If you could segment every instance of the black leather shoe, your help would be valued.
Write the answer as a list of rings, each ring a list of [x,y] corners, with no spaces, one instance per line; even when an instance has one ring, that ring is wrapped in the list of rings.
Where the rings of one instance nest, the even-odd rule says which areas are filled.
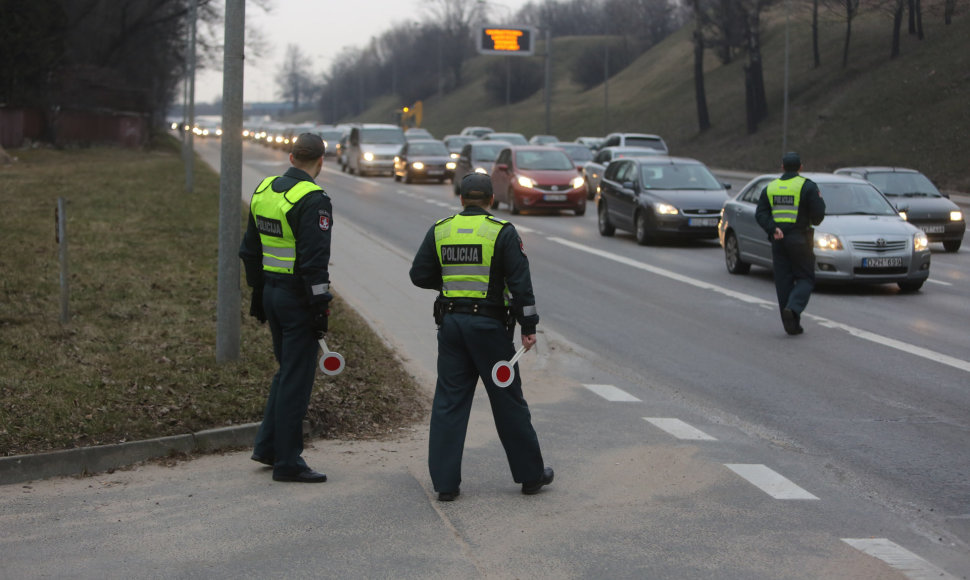
[[[542,476],[539,480],[531,482],[526,482],[522,484],[522,493],[529,495],[535,494],[539,492],[543,486],[551,484],[554,478],[554,470],[550,467],[545,467]]]
[[[792,335],[800,334],[802,330],[795,313],[789,308],[782,309],[781,315],[784,328],[787,334]]]
[[[456,490],[452,492],[439,492],[438,497],[438,501],[447,502],[454,501],[460,494],[460,490]]]
[[[287,474],[278,474],[274,472],[273,477],[273,481],[284,482],[315,483],[327,482],[327,477],[325,474],[317,472],[308,467],[302,471],[295,474],[285,475]]]
[[[275,461],[274,457],[269,457],[263,456],[253,453],[250,459],[256,462],[268,466],[273,466]]]

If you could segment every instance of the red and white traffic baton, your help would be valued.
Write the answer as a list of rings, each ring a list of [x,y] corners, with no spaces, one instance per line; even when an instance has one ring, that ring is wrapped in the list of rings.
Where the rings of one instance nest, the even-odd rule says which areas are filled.
[[[491,373],[491,377],[496,386],[502,388],[506,388],[513,382],[515,375],[514,366],[518,360],[526,351],[526,347],[523,345],[518,350],[510,361],[498,361],[493,367]]]
[[[344,359],[341,354],[329,350],[323,338],[319,338],[318,342],[323,351],[323,356],[320,358],[319,365],[320,370],[325,374],[330,375],[336,375],[341,373],[346,365]]]

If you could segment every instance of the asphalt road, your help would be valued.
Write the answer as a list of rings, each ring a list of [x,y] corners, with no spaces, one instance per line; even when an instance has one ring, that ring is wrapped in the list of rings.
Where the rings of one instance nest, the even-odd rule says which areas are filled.
[[[970,389],[968,251],[948,255],[935,245],[930,280],[918,294],[900,294],[894,285],[857,289],[821,288],[811,299],[802,336],[787,337],[778,318],[770,272],[754,268],[749,276],[729,275],[718,242],[640,247],[626,233],[603,239],[589,214],[513,216],[531,260],[540,316],[540,343],[520,364],[544,454],[558,472],[554,485],[528,502],[510,483],[483,397],[475,401],[460,501],[444,506],[433,501],[423,462],[424,433],[420,425],[397,442],[349,443],[319,442],[307,453],[312,465],[325,460],[332,478],[323,490],[287,487],[254,477],[244,454],[210,457],[168,468],[153,466],[98,479],[37,482],[23,489],[0,488],[0,527],[19,530],[0,539],[0,579],[27,570],[54,576],[68,565],[80,577],[120,577],[137,568],[147,577],[262,577],[280,569],[292,577],[705,578],[970,578]],[[450,185],[401,185],[388,178],[359,178],[341,174],[329,162],[319,180],[334,202],[333,286],[392,344],[413,373],[431,388],[434,364],[433,294],[411,288],[406,273],[412,255],[432,221],[458,211]],[[284,154],[246,145],[243,193],[251,191],[261,176],[286,169]],[[198,151],[218,168],[218,142],[202,142]]]

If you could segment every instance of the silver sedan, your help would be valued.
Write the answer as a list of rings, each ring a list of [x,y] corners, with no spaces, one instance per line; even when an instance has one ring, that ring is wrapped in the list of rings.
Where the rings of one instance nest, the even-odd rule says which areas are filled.
[[[926,234],[901,218],[891,203],[869,182],[849,176],[807,172],[803,176],[817,183],[826,204],[826,218],[815,230],[816,277],[819,282],[868,284],[895,283],[904,291],[917,291],[929,276],[930,262],[929,241]],[[724,204],[718,229],[720,242],[725,252],[726,268],[733,274],[746,274],[752,265],[772,268],[771,245],[767,235],[756,222],[755,211],[761,192],[777,175],[773,174],[756,177]]]

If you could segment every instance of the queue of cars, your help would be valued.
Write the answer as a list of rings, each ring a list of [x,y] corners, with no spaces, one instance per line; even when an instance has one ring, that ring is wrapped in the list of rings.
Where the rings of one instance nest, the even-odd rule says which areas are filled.
[[[426,129],[403,129],[395,125],[369,124],[277,127],[269,123],[249,136],[270,146],[284,147],[297,134],[309,130],[321,135],[343,171],[360,174],[387,174],[403,182],[450,180],[456,196],[463,176],[475,172],[491,175],[494,193],[493,209],[505,204],[513,215],[526,210],[566,210],[584,216],[588,200],[595,203],[599,234],[612,237],[617,229],[631,231],[639,244],[651,244],[664,239],[718,239],[723,249],[726,269],[732,274],[747,274],[753,265],[771,269],[771,244],[753,217],[761,192],[778,174],[764,174],[751,179],[736,195],[728,196],[731,185],[719,181],[699,160],[673,156],[659,134],[614,132],[604,137],[581,137],[568,144],[551,135],[534,135],[530,140],[520,133],[494,131],[491,127],[471,126],[437,141]],[[819,282],[872,284],[895,283],[904,291],[918,291],[930,274],[930,243],[939,241],[947,252],[959,251],[967,225],[961,209],[916,170],[892,167],[851,166],[828,173],[803,174],[818,184],[827,203],[826,218],[815,231],[816,275]]]

